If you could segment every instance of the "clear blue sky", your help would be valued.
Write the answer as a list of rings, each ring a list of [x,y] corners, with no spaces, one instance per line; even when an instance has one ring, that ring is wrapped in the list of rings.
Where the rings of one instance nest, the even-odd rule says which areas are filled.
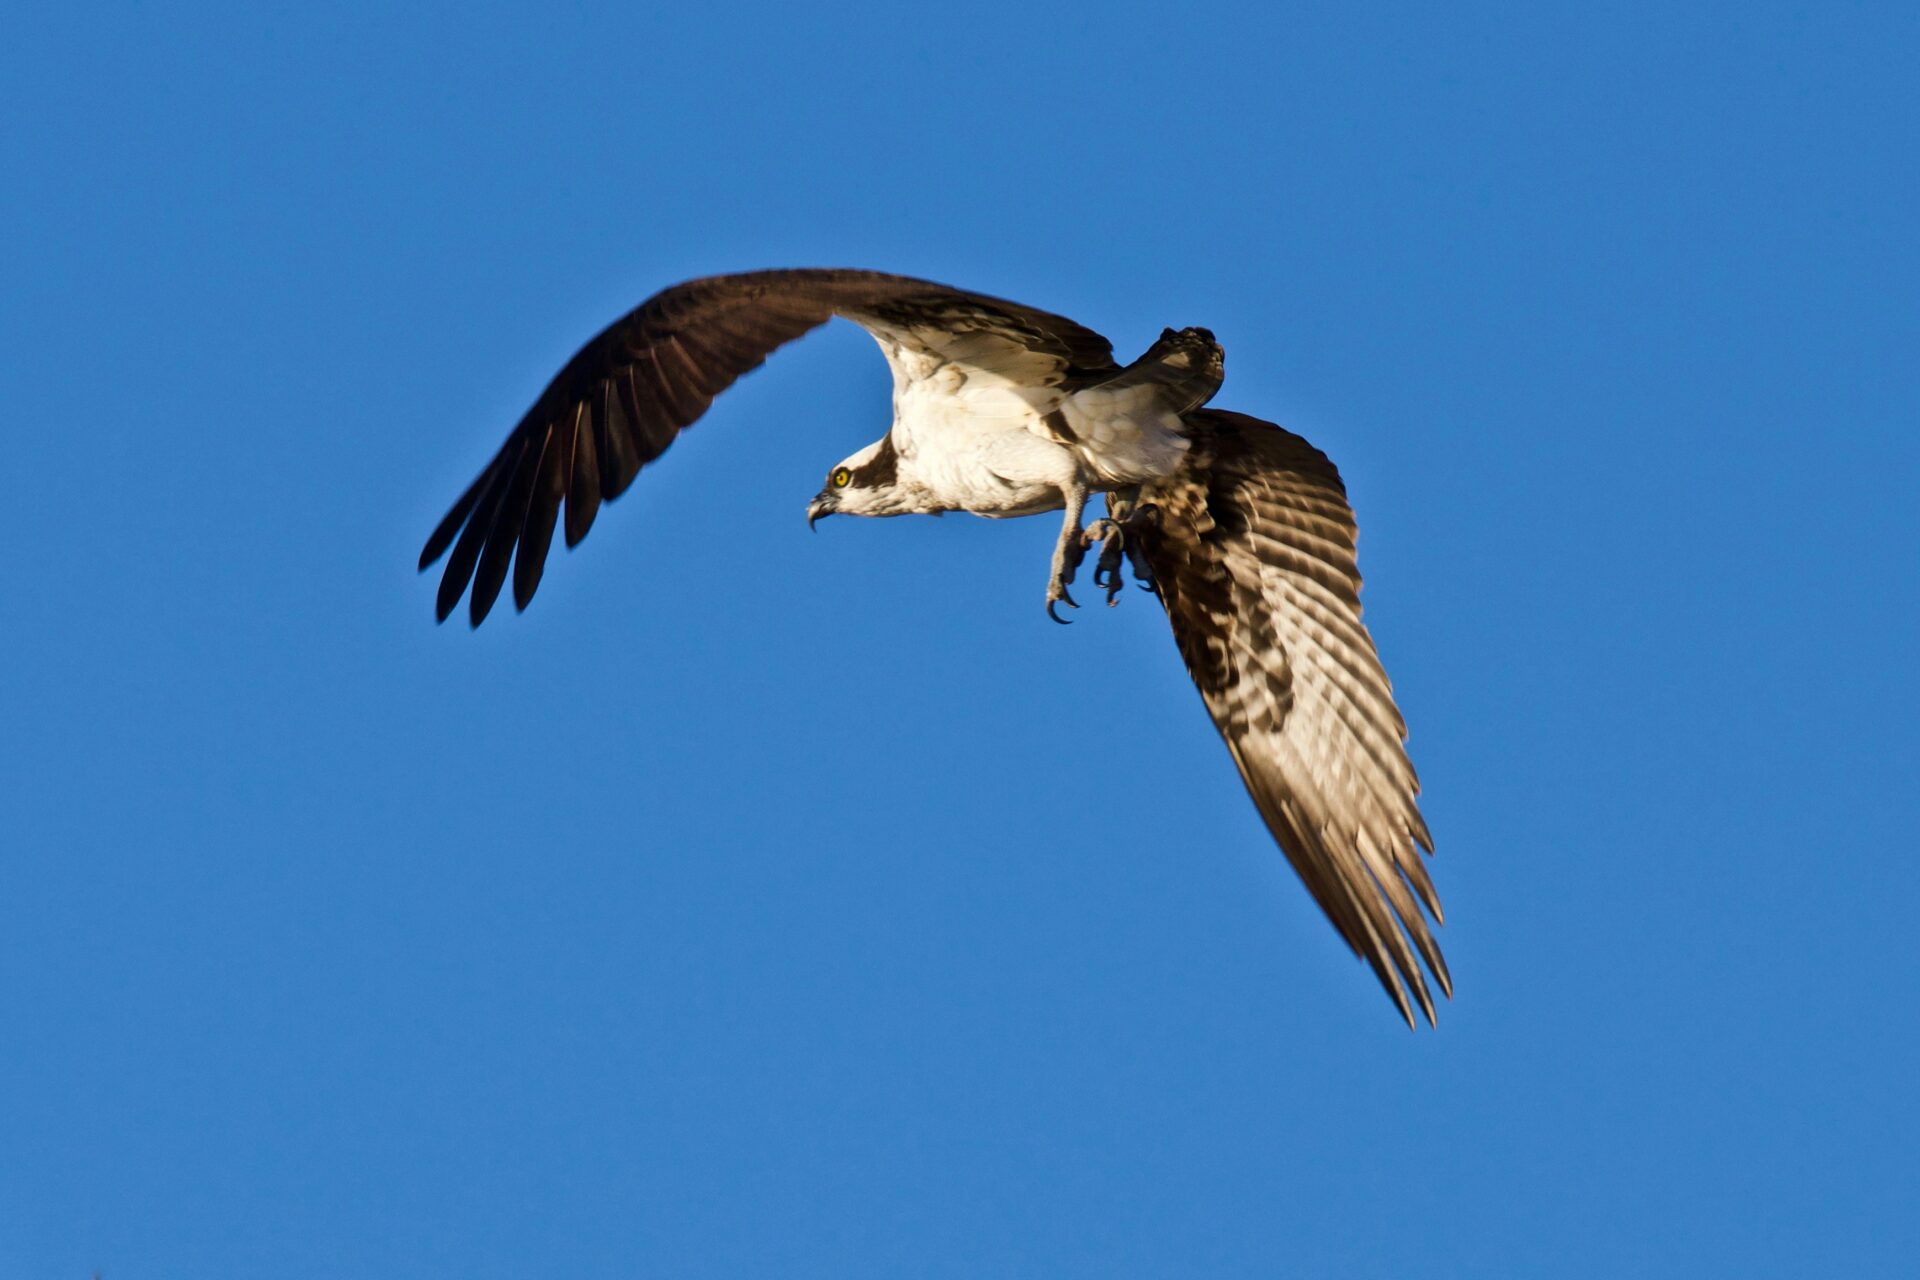
[[[14,12],[0,55],[0,362],[12,507],[0,570],[0,1277],[219,1277],[1907,1275],[1919,1248],[1916,684],[1920,364],[1915,11],[1909,5],[1627,4],[1088,8],[974,6],[949,30],[941,7],[431,6],[277,14],[244,4]],[[1134,354],[1166,325],[1210,325],[1229,351],[1222,404],[1283,421],[1336,458],[1359,510],[1369,618],[1413,730],[1459,992],[1434,1031],[1411,1036],[1271,848],[1146,596],[1056,629],[1039,608],[1053,521],[802,522],[824,468],[885,428],[888,381],[866,337],[837,325],[749,377],[550,570],[532,611],[436,629],[418,544],[560,362],[598,326],[672,280],[771,265],[855,265],[924,275],[1075,315]]]

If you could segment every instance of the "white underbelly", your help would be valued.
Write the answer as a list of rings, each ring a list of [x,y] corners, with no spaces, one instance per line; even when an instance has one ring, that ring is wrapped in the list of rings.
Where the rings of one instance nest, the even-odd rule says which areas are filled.
[[[986,379],[933,378],[896,387],[894,435],[904,463],[942,505],[990,516],[1020,516],[1061,508],[1065,491],[1077,483],[1097,492],[1143,483],[1175,473],[1188,446],[1179,418],[1156,406],[1150,395],[1112,392],[1096,387],[1067,397],[1050,388],[1020,388]]]
[[[971,438],[955,447],[922,448],[913,465],[916,476],[945,506],[991,516],[1019,516],[1060,508],[1064,492],[1078,480],[1078,464],[1071,452],[1020,427],[970,433]]]
[[[1082,468],[1072,451],[1042,433],[1039,412],[1021,396],[1005,387],[980,387],[971,394],[903,394],[897,397],[894,433],[904,464],[943,507],[996,517],[1026,515],[1061,507],[1063,491],[1075,483]]]

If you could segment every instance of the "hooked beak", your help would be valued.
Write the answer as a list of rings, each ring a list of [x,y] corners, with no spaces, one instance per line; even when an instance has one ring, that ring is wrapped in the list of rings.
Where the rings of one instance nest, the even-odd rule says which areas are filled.
[[[837,500],[831,493],[822,491],[808,506],[806,515],[810,530],[814,529],[819,519],[837,512],[839,508]]]

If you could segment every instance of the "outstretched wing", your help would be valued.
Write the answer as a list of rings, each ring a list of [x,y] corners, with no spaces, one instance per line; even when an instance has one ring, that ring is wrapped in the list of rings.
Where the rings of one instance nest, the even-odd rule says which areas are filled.
[[[1186,415],[1194,442],[1182,474],[1144,489],[1140,501],[1159,507],[1159,517],[1141,522],[1139,537],[1185,662],[1270,831],[1338,932],[1370,965],[1411,1025],[1410,991],[1431,1023],[1435,1010],[1415,950],[1450,997],[1451,980],[1422,908],[1438,923],[1443,915],[1421,854],[1433,845],[1417,806],[1418,781],[1404,750],[1405,726],[1361,615],[1353,520],[1338,473],[1325,456],[1297,436],[1246,415],[1208,409]]]
[[[420,554],[422,571],[452,549],[438,592],[437,615],[448,617],[471,582],[470,617],[476,627],[494,605],[512,562],[515,606],[524,608],[536,592],[564,498],[566,543],[571,547],[586,535],[602,502],[612,500],[731,384],[781,346],[841,313],[874,330],[883,325],[900,343],[960,363],[971,354],[1003,364],[1015,348],[1066,369],[1111,369],[1111,348],[1104,338],[1062,317],[923,280],[857,270],[799,269],[709,277],[665,289],[597,335],[568,362],[523,417],[495,457],[440,522]]]

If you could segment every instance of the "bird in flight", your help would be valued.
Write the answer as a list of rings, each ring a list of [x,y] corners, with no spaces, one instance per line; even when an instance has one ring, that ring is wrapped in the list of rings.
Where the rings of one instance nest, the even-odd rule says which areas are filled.
[[[1065,510],[1046,585],[1046,610],[1055,620],[1087,555],[1099,548],[1092,582],[1116,603],[1125,569],[1161,599],[1182,657],[1268,829],[1338,933],[1368,964],[1411,1026],[1414,1004],[1434,1022],[1427,972],[1450,997],[1451,980],[1431,928],[1443,915],[1422,855],[1433,848],[1389,683],[1361,617],[1353,519],[1337,469],[1311,444],[1269,422],[1207,405],[1224,378],[1223,350],[1205,328],[1169,329],[1135,362],[1119,365],[1106,338],[1060,315],[922,280],[855,269],[793,269],[715,276],[666,288],[595,336],[559,372],[425,543],[422,571],[451,550],[438,590],[437,615],[444,622],[466,593],[473,626],[489,615],[512,569],[513,601],[523,610],[536,593],[561,510],[568,547],[587,535],[602,502],[612,500],[728,387],[779,347],[839,315],[875,338],[892,370],[894,420],[884,436],[832,467],[807,509],[809,524],[829,515],[885,516],[962,511],[998,518]],[[1108,514],[1083,527],[1085,505],[1101,493]]]

